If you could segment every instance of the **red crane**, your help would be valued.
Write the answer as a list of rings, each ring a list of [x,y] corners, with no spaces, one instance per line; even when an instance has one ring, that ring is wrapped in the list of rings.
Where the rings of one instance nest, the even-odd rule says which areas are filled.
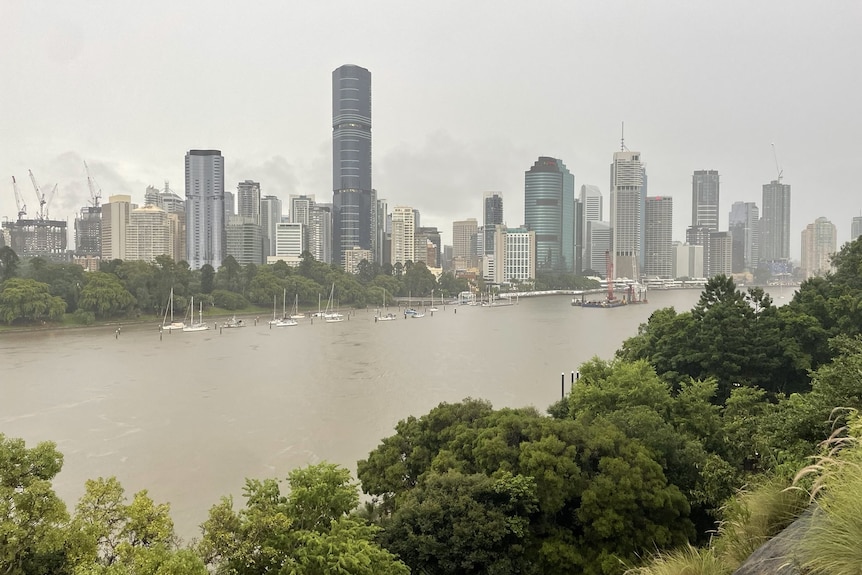
[[[614,268],[613,259],[609,251],[606,251],[606,276],[608,293],[607,294],[607,299],[609,302],[615,300],[614,293]]]

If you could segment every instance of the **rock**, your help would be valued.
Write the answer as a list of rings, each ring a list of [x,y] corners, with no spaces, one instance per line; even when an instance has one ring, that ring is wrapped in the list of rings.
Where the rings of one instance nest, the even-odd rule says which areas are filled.
[[[797,558],[795,550],[799,542],[804,538],[812,520],[812,511],[810,508],[784,530],[758,549],[735,571],[733,575],[802,575]]]

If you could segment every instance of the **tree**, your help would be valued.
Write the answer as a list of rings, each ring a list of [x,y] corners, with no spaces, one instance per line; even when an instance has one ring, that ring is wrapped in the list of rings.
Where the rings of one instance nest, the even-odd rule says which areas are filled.
[[[247,480],[244,492],[246,503],[245,509],[234,511],[232,498],[225,498],[210,510],[209,518],[203,524],[203,537],[198,547],[201,557],[220,574],[293,573],[299,575],[405,575],[409,572],[402,562],[373,542],[378,530],[357,517],[348,515],[358,502],[356,487],[350,484],[348,470],[330,464],[323,463],[292,471],[288,478],[291,489],[287,496],[282,495],[276,480]]]
[[[207,571],[202,561],[189,550],[179,550],[168,504],[154,504],[145,489],[133,495],[132,503],[127,504],[123,487],[115,477],[87,481],[84,494],[76,506],[76,513],[69,527],[75,542],[73,560],[76,566],[75,575],[108,575],[129,573],[176,574],[186,573],[205,575]]]
[[[80,308],[93,313],[100,318],[106,318],[129,313],[135,302],[134,298],[122,285],[116,276],[103,272],[93,272],[87,275],[85,285],[82,291],[79,303]]]
[[[15,251],[10,246],[0,247],[0,283],[1,283],[15,276],[19,263],[19,258]]]
[[[65,573],[66,557],[63,528],[68,518],[65,506],[52,489],[51,481],[62,468],[63,458],[53,443],[47,442],[40,443],[34,448],[27,449],[23,440],[8,438],[0,432],[0,567],[6,575],[38,575],[46,573]]]
[[[10,278],[0,285],[0,319],[8,324],[16,322],[56,321],[61,320],[66,309],[66,303],[59,297],[51,295],[47,284],[41,283],[31,279],[15,278]]]
[[[201,280],[200,293],[208,294],[213,291],[215,282],[215,271],[211,264],[204,264],[200,270]]]
[[[424,262],[417,262],[408,268],[403,277],[404,284],[409,293],[422,296],[431,294],[437,285],[436,279],[431,271],[426,266]]]

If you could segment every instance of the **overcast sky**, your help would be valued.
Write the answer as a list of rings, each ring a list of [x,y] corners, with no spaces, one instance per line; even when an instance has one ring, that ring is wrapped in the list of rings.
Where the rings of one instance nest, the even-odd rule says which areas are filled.
[[[44,191],[60,184],[49,210],[52,218],[71,217],[89,198],[82,160],[86,160],[105,197],[121,192],[141,203],[147,184],[163,187],[165,179],[182,196],[185,151],[195,148],[220,148],[226,160],[226,190],[234,190],[239,180],[258,180],[265,195],[314,194],[319,201],[331,202],[331,70],[348,62],[372,71],[373,182],[380,198],[420,209],[423,225],[438,226],[449,244],[453,219],[480,218],[483,192],[501,191],[507,225],[523,224],[524,173],[541,154],[560,158],[575,175],[576,185],[597,184],[604,195],[607,220],[609,167],[625,121],[626,147],[641,152],[648,169],[650,195],[674,196],[674,239],[682,240],[691,216],[691,173],[699,169],[717,169],[721,175],[721,228],[734,201],[761,201],[762,185],[777,177],[772,142],[792,194],[791,256],[799,258],[801,229],[821,215],[837,225],[839,245],[849,239],[851,216],[862,214],[859,171],[862,166],[862,72],[857,61],[862,49],[862,2],[837,0],[823,3],[790,1],[456,1],[412,2],[403,0],[206,2],[197,0],[69,1],[0,0],[0,215],[16,219],[11,177],[16,175],[31,217],[38,206],[27,172],[31,168]]]

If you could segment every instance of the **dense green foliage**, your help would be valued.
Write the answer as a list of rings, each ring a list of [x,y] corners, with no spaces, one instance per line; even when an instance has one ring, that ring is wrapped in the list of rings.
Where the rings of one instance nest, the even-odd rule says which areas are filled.
[[[77,574],[272,573],[320,574],[423,573],[572,573],[616,575],[637,564],[633,573],[730,572],[758,544],[788,524],[809,501],[805,492],[784,490],[790,479],[817,454],[817,445],[849,418],[855,440],[840,436],[813,468],[821,477],[798,484],[810,489],[825,518],[801,547],[812,573],[854,573],[858,571],[860,464],[857,411],[862,410],[862,317],[856,315],[862,299],[862,240],[841,248],[834,275],[805,282],[789,304],[778,308],[760,289],[741,292],[727,277],[712,278],[692,311],[657,310],[611,361],[595,358],[580,366],[581,377],[569,396],[549,409],[550,418],[532,408],[496,409],[481,399],[439,405],[424,416],[406,418],[358,466],[358,479],[371,500],[358,510],[359,496],[347,470],[326,463],[291,472],[285,495],[276,479],[248,480],[241,510],[227,497],[211,508],[200,542],[187,548],[179,547],[167,506],[154,503],[142,490],[129,503],[115,478],[91,481],[71,517],[50,486],[63,461],[52,443],[27,449],[21,441],[0,437],[0,572]],[[121,314],[145,300],[154,304],[173,287],[180,308],[192,294],[236,306],[244,300],[269,306],[286,292],[312,304],[328,284],[349,301],[374,305],[411,287],[426,289],[427,271],[421,264],[386,268],[365,265],[354,277],[306,257],[296,270],[282,264],[243,267],[227,260],[209,279],[165,258],[154,264],[108,261],[103,272],[76,277],[74,269],[38,260],[26,262],[0,286],[0,314],[7,291],[43,311],[73,291],[78,313]],[[660,555],[650,566],[637,565],[655,551]],[[443,275],[433,289],[440,289],[454,279]]]
[[[61,319],[66,309],[66,303],[59,297],[51,295],[49,285],[30,279],[12,278],[0,284],[0,320],[8,323],[23,322],[56,321]]]

